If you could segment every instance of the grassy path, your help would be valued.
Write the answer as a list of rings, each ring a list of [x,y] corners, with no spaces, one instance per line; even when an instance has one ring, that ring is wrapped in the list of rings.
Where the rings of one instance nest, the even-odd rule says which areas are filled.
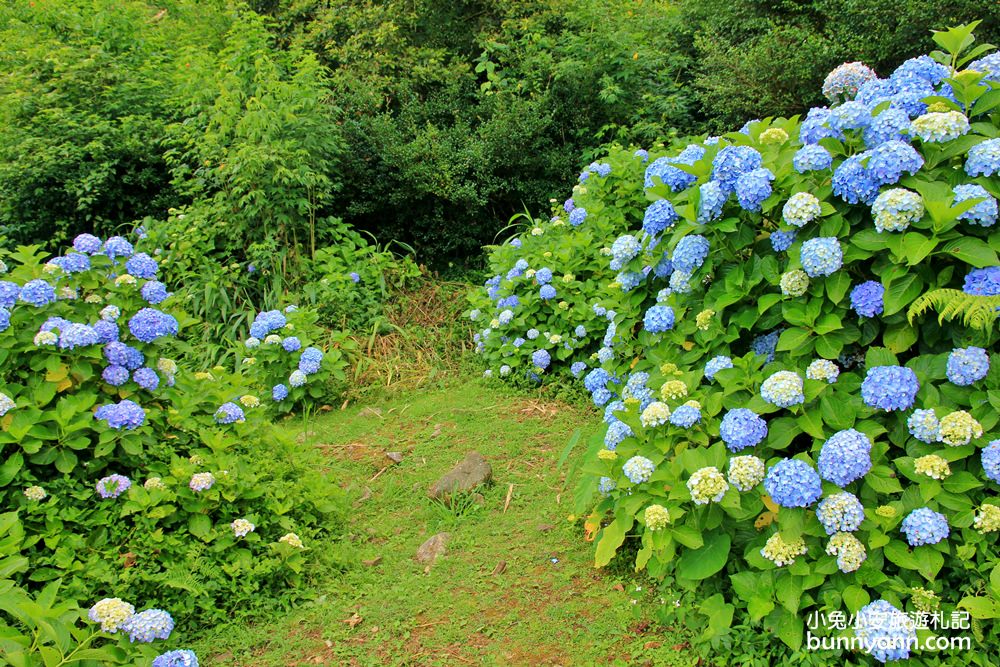
[[[445,665],[690,664],[690,657],[673,646],[683,641],[648,621],[653,602],[633,584],[592,568],[592,546],[581,539],[580,528],[567,522],[572,492],[555,463],[576,428],[589,435],[597,419],[590,413],[562,404],[501,394],[472,379],[364,406],[356,406],[315,419],[303,437],[315,447],[319,464],[330,469],[334,479],[345,480],[354,504],[351,544],[355,565],[321,584],[321,597],[307,608],[270,623],[219,629],[198,647],[206,665]],[[426,498],[427,487],[472,449],[481,452],[492,464],[496,483],[484,492],[485,505],[465,504],[451,510]],[[451,534],[448,552],[428,570],[413,559],[419,544],[442,530]],[[391,465],[384,452],[401,452],[403,462]]]

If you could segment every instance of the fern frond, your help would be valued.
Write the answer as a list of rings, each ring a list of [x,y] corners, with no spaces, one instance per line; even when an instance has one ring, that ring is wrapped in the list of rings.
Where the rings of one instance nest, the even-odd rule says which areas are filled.
[[[929,310],[933,310],[938,313],[939,323],[959,319],[967,327],[984,331],[990,329],[1000,316],[1000,295],[991,297],[971,295],[957,289],[939,289],[925,293],[913,301],[908,310],[908,318],[911,324]]]

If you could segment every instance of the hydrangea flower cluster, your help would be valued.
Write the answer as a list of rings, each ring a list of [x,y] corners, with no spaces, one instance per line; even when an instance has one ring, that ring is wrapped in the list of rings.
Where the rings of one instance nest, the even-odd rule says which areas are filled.
[[[887,231],[895,232],[904,230],[922,218],[924,213],[924,207],[922,198],[918,193],[901,188],[894,188],[884,192],[878,196],[872,207],[872,214],[874,218],[876,230],[881,233]]]
[[[934,479],[941,480],[951,475],[950,467],[947,460],[942,457],[934,454],[917,457],[914,461],[914,466],[915,470],[918,474],[922,474]]]
[[[773,562],[776,566],[780,567],[793,564],[796,557],[807,554],[808,549],[803,539],[800,538],[787,542],[781,537],[780,533],[776,532],[769,538],[760,552],[763,557]]]
[[[168,639],[174,627],[174,621],[168,612],[158,609],[149,609],[132,615],[122,624],[121,629],[124,633],[128,634],[131,642],[151,643],[156,639]]]
[[[768,433],[767,423],[764,419],[748,408],[737,408],[728,411],[721,421],[720,428],[720,435],[729,450],[733,452],[738,452],[749,447],[754,447],[766,438]]]
[[[135,612],[134,606],[118,598],[104,598],[93,605],[88,612],[88,617],[92,622],[101,624],[101,632],[115,634],[122,626]]]
[[[106,422],[109,427],[118,430],[122,429],[133,430],[143,425],[145,421],[145,411],[135,401],[124,399],[116,404],[109,404],[99,407],[94,414],[95,418]]]
[[[836,382],[840,372],[839,368],[834,362],[824,359],[816,359],[806,368],[806,378],[814,380],[824,381],[831,385]]]
[[[651,333],[661,333],[672,329],[675,322],[675,317],[673,309],[669,306],[661,305],[656,305],[651,307],[646,311],[643,322],[645,330]]]
[[[973,224],[991,228],[998,220],[998,202],[992,195],[981,186],[976,184],[961,184],[953,188],[954,199],[952,204],[956,205],[969,200],[981,200],[968,210],[959,215],[959,220],[965,220]]]
[[[970,129],[970,124],[968,118],[958,111],[948,111],[946,112],[934,112],[925,114],[913,120],[910,125],[911,131],[923,141],[929,143],[940,143],[953,140],[967,133]]]
[[[824,442],[818,460],[818,466],[819,472],[823,479],[843,487],[864,476],[872,468],[871,453],[872,444],[867,435],[854,429],[847,429],[836,433]]]
[[[950,531],[946,517],[942,514],[934,511],[927,507],[923,507],[914,510],[904,518],[901,527],[901,531],[911,546],[917,546],[929,544],[935,544],[945,539],[949,536]]]
[[[939,432],[941,441],[951,446],[963,446],[982,436],[984,432],[980,423],[969,413],[963,410],[957,410],[940,419]]]
[[[946,369],[948,380],[957,386],[969,386],[986,377],[990,367],[990,361],[988,353],[982,348],[972,347],[955,349],[949,354]]]
[[[801,249],[801,260],[804,271],[812,278],[830,275],[842,267],[843,253],[837,237],[818,237],[804,242]]]
[[[882,663],[889,661],[907,659],[910,654],[910,650],[918,645],[914,620],[885,600],[877,600],[865,606],[858,612],[854,632],[867,652]]]
[[[940,437],[940,423],[933,409],[916,409],[907,420],[907,424],[909,432],[912,436],[921,441],[927,443],[933,443],[939,441]]]
[[[766,473],[765,463],[762,459],[751,455],[731,457],[729,464],[728,477],[729,483],[742,492],[750,491],[764,480]]]
[[[850,293],[850,300],[851,306],[860,317],[874,317],[881,314],[884,309],[884,294],[885,290],[880,282],[870,280],[855,286]]]
[[[820,477],[810,465],[798,459],[784,458],[774,465],[770,467],[764,481],[765,489],[775,503],[783,507],[806,507],[813,504],[820,498],[822,490]]]
[[[784,296],[798,297],[803,295],[808,291],[809,285],[809,276],[802,270],[795,269],[782,274],[779,284],[781,291]]]
[[[728,489],[729,485],[725,478],[716,467],[705,467],[693,472],[687,483],[687,487],[695,504],[707,504],[711,502],[720,502]]]
[[[803,385],[803,380],[797,373],[790,371],[778,371],[766,379],[761,386],[761,397],[767,402],[782,408],[788,408],[804,402]]]
[[[814,221],[821,215],[822,211],[820,202],[813,194],[806,192],[800,192],[793,195],[785,204],[782,210],[782,216],[784,221],[789,224],[796,227],[802,227]]]
[[[858,570],[868,556],[863,543],[850,532],[841,532],[833,535],[830,540],[826,549],[826,553],[837,557],[838,568],[845,573],[850,573]]]
[[[667,404],[659,401],[653,401],[641,412],[640,421],[645,428],[654,427],[663,425],[669,420],[671,413]]]
[[[167,651],[153,659],[152,667],[199,667],[199,663],[196,655],[193,651],[184,649]]]
[[[688,274],[692,274],[696,270],[701,267],[709,253],[710,245],[708,239],[700,235],[687,235],[680,240],[674,250],[671,260],[675,270]]]
[[[833,535],[840,532],[850,533],[856,531],[864,520],[864,509],[859,499],[853,494],[846,492],[840,492],[824,498],[817,506],[816,514],[828,535]]]
[[[644,512],[644,521],[647,529],[653,531],[661,530],[670,524],[670,518],[668,510],[661,505],[655,504],[646,508]]]
[[[675,409],[670,416],[669,420],[671,424],[685,429],[690,428],[701,421],[701,413],[699,408],[689,402]]]
[[[655,470],[655,466],[652,461],[647,458],[640,456],[632,456],[623,466],[623,472],[628,479],[634,484],[640,484],[648,481]]]
[[[721,370],[734,367],[731,358],[721,355],[711,358],[706,364],[704,373],[706,378],[710,381],[714,380],[715,374]]]
[[[862,398],[865,404],[872,407],[888,411],[907,410],[912,406],[920,385],[915,373],[909,368],[898,366],[878,366],[869,368],[861,387]]]

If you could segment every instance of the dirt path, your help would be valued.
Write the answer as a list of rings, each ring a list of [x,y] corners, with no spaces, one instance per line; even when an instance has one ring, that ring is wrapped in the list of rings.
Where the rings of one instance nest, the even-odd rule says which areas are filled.
[[[595,416],[563,404],[500,395],[474,380],[447,388],[331,413],[310,425],[305,435],[335,479],[344,479],[355,508],[348,544],[356,566],[322,584],[321,597],[311,606],[281,622],[246,628],[236,634],[220,633],[199,653],[210,657],[206,664],[275,665],[347,664],[352,665],[550,665],[630,663],[683,664],[683,653],[671,648],[681,640],[648,624],[649,597],[625,582],[593,568],[591,546],[570,521],[572,484],[568,490],[555,462],[576,429],[588,436],[595,427]],[[485,503],[448,509],[425,496],[431,483],[473,449],[491,462],[496,483],[484,491]],[[438,532],[451,533],[447,554],[428,569],[413,559],[420,544]],[[394,465],[384,453],[399,452],[404,458]]]

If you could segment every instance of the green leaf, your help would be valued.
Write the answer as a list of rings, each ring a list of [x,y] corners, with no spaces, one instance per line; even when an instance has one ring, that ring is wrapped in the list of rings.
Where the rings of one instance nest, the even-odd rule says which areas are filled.
[[[688,579],[701,580],[713,575],[720,571],[725,565],[727,561],[731,544],[730,536],[725,533],[711,533],[705,537],[705,544],[702,548],[695,550],[686,550],[678,561],[678,576]]]
[[[920,295],[923,288],[923,281],[914,273],[908,273],[888,285],[883,297],[884,309],[882,317],[887,317],[900,311],[907,306]]]
[[[631,528],[634,521],[634,517],[627,517],[623,519],[617,518],[602,530],[602,536],[596,548],[595,557],[595,567],[604,567],[612,560],[617,550],[624,541],[627,531]]]
[[[785,330],[781,335],[777,343],[777,351],[797,350],[806,344],[806,343],[812,335],[810,331],[804,328],[792,327]]]
[[[671,532],[675,540],[684,546],[693,549],[699,549],[705,544],[700,531],[687,525],[681,525],[673,528]]]
[[[958,603],[958,607],[967,610],[972,617],[976,619],[992,619],[998,617],[998,612],[997,605],[991,598],[967,596]]]
[[[851,613],[856,613],[864,606],[870,602],[870,596],[861,586],[851,585],[844,589],[842,596],[845,603],[848,609]]]
[[[1000,264],[996,251],[981,239],[973,237],[964,237],[950,242],[944,245],[939,252],[947,255],[978,268],[993,266]]]
[[[201,514],[192,514],[189,519],[189,530],[191,534],[202,539],[208,536],[212,527],[211,519],[207,515]]]
[[[769,614],[765,621],[765,626],[769,628],[773,634],[793,650],[797,650],[801,647],[804,631],[804,621],[795,614],[779,606]]]

